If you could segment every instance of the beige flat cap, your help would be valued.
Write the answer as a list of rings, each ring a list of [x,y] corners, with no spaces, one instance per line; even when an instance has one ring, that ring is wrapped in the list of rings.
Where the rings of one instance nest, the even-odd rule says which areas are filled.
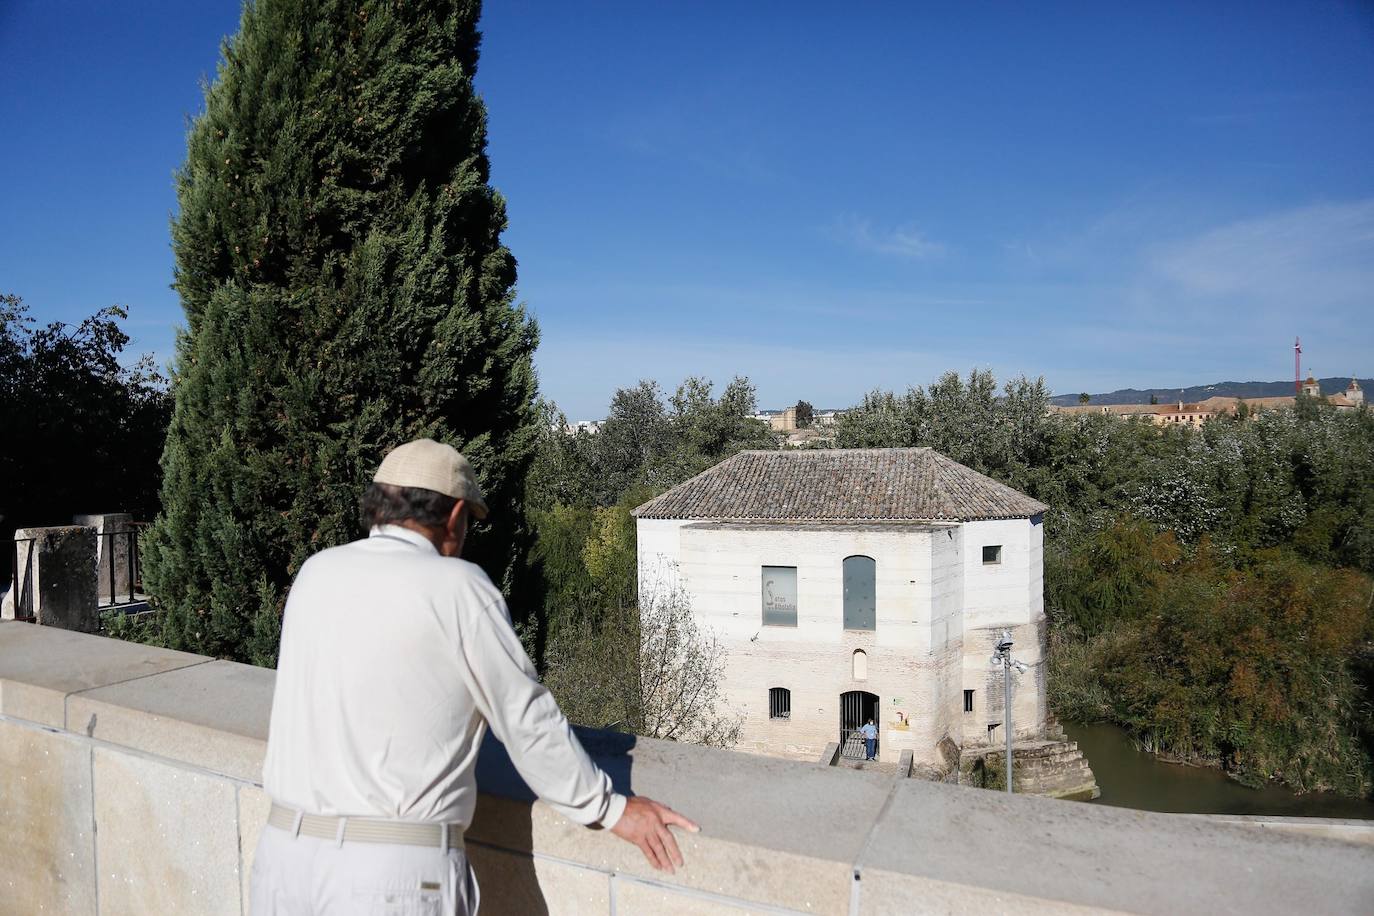
[[[479,519],[485,519],[489,511],[468,459],[451,446],[426,438],[412,441],[392,449],[385,457],[373,478],[374,482],[406,487],[427,489],[458,499],[467,501],[474,516]]]

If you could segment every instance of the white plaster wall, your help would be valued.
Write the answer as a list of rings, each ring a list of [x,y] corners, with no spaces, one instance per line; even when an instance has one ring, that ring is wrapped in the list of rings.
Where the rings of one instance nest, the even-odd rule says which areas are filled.
[[[843,642],[843,558],[855,555],[871,556],[876,562],[876,630],[866,634],[867,644],[928,650],[930,638],[931,574],[929,530],[907,528],[890,530],[764,526],[726,526],[698,523],[685,525],[680,531],[680,573],[692,597],[697,616],[727,637],[747,639],[757,634],[766,642],[798,642],[836,646]],[[762,566],[793,566],[798,570],[798,627],[762,627]]]
[[[641,602],[645,602],[653,595],[673,591],[680,583],[679,571],[680,549],[680,529],[686,522],[679,520],[647,519],[637,519],[638,586]]]
[[[918,526],[754,526],[696,523],[680,528],[680,573],[698,619],[718,634],[727,653],[724,697],[730,708],[744,716],[741,749],[813,759],[839,737],[840,694],[861,689],[879,696],[880,758],[895,760],[902,750],[912,750],[919,761],[933,761],[939,739],[950,732],[960,694],[961,598],[963,583],[959,529]],[[876,562],[876,629],[870,632],[843,629],[843,559],[855,555],[871,556]],[[762,567],[796,566],[798,581],[798,622],[796,628],[762,625]],[[792,716],[784,721],[768,718],[768,690],[784,686],[792,692]],[[853,652],[858,648],[867,654],[867,678],[854,679]],[[898,728],[898,712],[907,718],[908,728]]]
[[[1029,521],[1023,519],[968,522],[964,525],[965,613],[965,627],[977,627],[1027,623],[1031,621],[1031,608],[1027,602],[1032,560],[1039,558],[1038,550],[1033,558]],[[983,565],[982,548],[991,545],[1002,545],[1002,563],[995,565]]]
[[[948,736],[957,743],[962,743],[963,723],[962,699],[963,679],[962,669],[964,622],[964,525],[947,527],[932,534],[932,568],[931,640],[932,654],[940,659],[934,670],[936,679],[932,704],[934,720],[927,736],[937,745],[941,738]]]
[[[1005,741],[1000,725],[1004,717],[1003,681],[1001,671],[990,666],[990,657],[1001,630],[1006,627],[1013,634],[1013,657],[1030,667],[1024,675],[1013,672],[1013,729],[1020,739],[1040,734],[1045,727],[1046,699],[1044,663],[1043,525],[1037,520],[1018,519],[972,522],[965,524],[965,592],[963,689],[974,689],[974,711],[963,715],[963,733],[965,746]],[[1001,544],[1002,562],[996,565],[983,565],[982,546]],[[999,728],[989,735],[988,724],[999,723]]]
[[[727,655],[722,695],[728,708],[744,717],[740,749],[814,760],[839,734],[840,694],[861,689],[879,696],[882,759],[893,759],[909,748],[919,762],[938,762],[937,743],[946,735],[967,746],[1003,740],[1000,728],[989,736],[988,723],[1004,721],[1000,673],[988,665],[992,647],[1003,626],[1013,631],[1015,657],[1031,668],[1015,680],[1013,715],[1017,736],[1040,734],[1045,722],[1042,526],[1022,519],[947,525],[755,525],[667,520],[638,520],[642,596],[671,582],[685,588],[698,620],[718,636]],[[843,558],[854,555],[871,556],[876,562],[877,627],[873,632],[843,629]],[[797,568],[798,606],[796,628],[762,624],[762,570],[766,565]],[[792,693],[792,717],[781,721],[769,719],[768,690],[786,686]],[[985,567],[981,548],[1000,543],[1003,562]],[[853,651],[867,653],[867,678],[854,679]],[[975,690],[973,712],[963,712],[965,689]],[[908,718],[908,729],[896,728],[899,710]]]
[[[1004,706],[1002,669],[991,667],[990,658],[1002,627],[966,630],[964,643],[963,688],[974,690],[974,712],[963,715],[964,747],[993,743],[1000,745],[1005,739],[1002,729]],[[1013,641],[1012,655],[1029,669],[1023,674],[1012,670],[1013,728],[1018,740],[1037,736],[1043,732],[1046,714],[1042,644],[1044,629],[1041,625],[1025,624],[1009,628]],[[986,726],[995,722],[999,727],[990,735]]]

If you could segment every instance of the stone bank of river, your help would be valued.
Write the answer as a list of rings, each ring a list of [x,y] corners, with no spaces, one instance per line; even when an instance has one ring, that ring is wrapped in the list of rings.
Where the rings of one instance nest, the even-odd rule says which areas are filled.
[[[1218,769],[1182,766],[1163,762],[1151,754],[1138,750],[1124,731],[1112,725],[1064,723],[1065,730],[1088,758],[1102,795],[1091,803],[1162,812],[1306,817],[1374,819],[1374,802],[1324,793],[1296,794],[1278,787],[1251,789],[1234,782]]]

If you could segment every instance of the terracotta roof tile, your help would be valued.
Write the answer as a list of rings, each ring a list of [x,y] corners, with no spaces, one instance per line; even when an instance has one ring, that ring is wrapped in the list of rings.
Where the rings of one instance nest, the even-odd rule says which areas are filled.
[[[925,447],[901,449],[813,449],[786,451],[746,451],[726,460],[633,510],[639,518],[838,521],[865,520],[963,521],[976,519],[1025,518],[1044,512],[1048,506]]]

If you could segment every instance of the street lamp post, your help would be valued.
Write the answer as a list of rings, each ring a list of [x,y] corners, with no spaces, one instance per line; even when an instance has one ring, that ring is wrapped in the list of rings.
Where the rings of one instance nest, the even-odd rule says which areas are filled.
[[[999,667],[1003,670],[1004,702],[1005,766],[1005,790],[1012,794],[1013,742],[1011,699],[1011,671],[1013,667],[1021,674],[1028,670],[1026,665],[1012,658],[1011,649],[1013,643],[1009,630],[1003,629],[990,659],[991,667]]]

